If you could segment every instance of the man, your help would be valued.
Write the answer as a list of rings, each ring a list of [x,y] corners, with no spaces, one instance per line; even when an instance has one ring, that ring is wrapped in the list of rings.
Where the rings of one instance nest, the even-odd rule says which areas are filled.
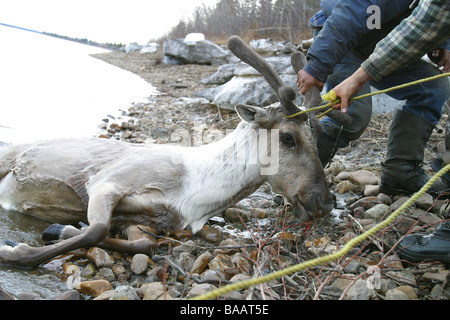
[[[337,149],[348,145],[350,141],[358,139],[369,124],[372,109],[371,98],[356,100],[349,107],[348,98],[353,95],[359,95],[370,92],[370,84],[379,90],[439,74],[439,69],[420,58],[426,53],[438,48],[438,65],[446,70],[450,68],[449,48],[450,50],[449,1],[441,0],[420,1],[404,0],[358,0],[321,0],[322,11],[317,14],[311,22],[316,28],[320,28],[307,55],[308,65],[299,73],[297,82],[302,95],[314,85],[327,91],[333,88],[337,96],[342,99],[342,103],[336,107],[347,113],[353,120],[349,127],[342,128],[330,118],[323,121],[324,133],[319,137],[318,148],[321,161],[325,165],[331,160]],[[401,110],[397,111],[392,122],[388,142],[386,159],[382,165],[380,191],[391,195],[417,192],[429,179],[429,175],[421,168],[426,144],[430,137],[434,127],[440,119],[442,108],[449,97],[449,80],[444,78],[392,92],[388,94],[397,100],[406,100]],[[380,29],[371,29],[368,21],[374,13],[367,9],[374,4],[379,8]],[[432,191],[439,191],[447,187],[440,181],[433,185]],[[391,54],[381,59],[380,57],[390,50]],[[375,51],[375,45],[381,40]],[[343,81],[350,76],[350,81]]]
[[[308,56],[311,64],[298,74],[298,82],[299,88],[303,94],[313,85],[321,87],[326,80],[326,90],[332,89],[341,102],[334,107],[346,112],[354,119],[351,126],[342,130],[342,135],[337,134],[336,124],[329,120],[325,123],[325,131],[319,142],[319,152],[326,163],[326,156],[332,157],[332,141],[336,138],[336,144],[339,148],[361,134],[370,119],[370,102],[358,100],[349,105],[349,97],[367,92],[369,83],[380,89],[438,74],[439,71],[419,59],[425,54],[438,47],[438,67],[442,67],[444,72],[450,72],[449,47],[443,43],[450,37],[450,0],[421,0],[412,12],[401,9],[417,3],[405,0],[389,1],[358,1],[342,0],[337,2],[330,12],[330,1],[323,0],[321,5],[327,18]],[[443,104],[448,100],[449,90],[448,77],[422,85],[411,87],[394,92],[390,95],[398,99],[406,99],[405,106],[395,114],[391,127],[388,143],[386,161],[382,164],[381,191],[390,194],[418,191],[429,178],[419,165],[423,159],[423,152],[432,130],[440,117]],[[398,253],[402,258],[415,262],[430,259],[450,263],[450,220],[442,224],[432,235],[409,235],[400,244]],[[351,41],[351,37],[367,40],[370,32],[362,27],[362,20],[357,18],[357,12],[362,13],[363,2],[366,6],[377,3],[381,11],[383,25],[397,22],[395,17],[404,19],[378,43],[372,54],[366,59],[360,55],[362,51],[358,51],[358,41]],[[330,76],[322,78],[330,69],[334,69]],[[345,67],[352,67],[351,71],[345,73]],[[328,49],[325,44],[328,40],[330,44]],[[317,63],[323,58],[325,63]],[[369,47],[366,40],[365,48]],[[344,76],[337,72],[344,72]]]

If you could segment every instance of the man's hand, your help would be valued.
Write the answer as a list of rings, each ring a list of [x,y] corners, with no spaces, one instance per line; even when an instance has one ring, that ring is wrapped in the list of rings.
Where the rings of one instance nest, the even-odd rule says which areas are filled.
[[[350,103],[350,98],[360,91],[363,85],[371,79],[370,77],[364,69],[360,67],[355,73],[346,79],[333,89],[335,94],[341,101],[339,104],[333,106],[334,109],[340,109],[344,113],[346,112]]]
[[[307,91],[313,87],[318,87],[320,91],[321,91],[324,85],[324,83],[318,80],[312,76],[307,73],[306,71],[302,70],[298,71],[297,84],[301,94],[304,95]]]
[[[445,73],[450,72],[450,51],[446,49],[435,49],[432,54],[439,62],[437,63],[437,67],[439,68],[443,67],[441,71]]]

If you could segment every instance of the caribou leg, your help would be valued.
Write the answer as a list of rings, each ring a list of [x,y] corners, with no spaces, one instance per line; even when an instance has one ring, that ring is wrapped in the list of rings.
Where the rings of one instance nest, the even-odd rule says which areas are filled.
[[[96,244],[97,247],[114,251],[123,252],[131,254],[142,253],[150,255],[152,251],[157,248],[157,240],[150,234],[157,234],[157,230],[153,228],[141,225],[131,225],[124,230],[123,233],[127,238],[128,240],[112,238],[106,238],[102,241]],[[54,224],[44,231],[43,240],[53,242],[72,238],[81,234],[84,228],[80,230],[72,226],[69,226]]]
[[[7,245],[0,247],[0,264],[12,265],[22,267],[35,267],[57,256],[78,248],[94,246],[105,239],[109,232],[110,223],[112,211],[120,198],[120,196],[113,192],[114,188],[107,188],[107,185],[94,190],[100,190],[90,196],[88,207],[88,216],[89,226],[83,230],[80,234],[52,245],[41,247],[32,247],[23,243],[13,247]]]

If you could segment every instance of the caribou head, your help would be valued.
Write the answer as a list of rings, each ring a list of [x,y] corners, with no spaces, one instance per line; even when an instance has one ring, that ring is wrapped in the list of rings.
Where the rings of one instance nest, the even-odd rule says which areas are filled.
[[[304,98],[302,109],[295,104],[296,92],[294,88],[285,85],[272,66],[265,60],[257,54],[238,36],[232,36],[228,42],[228,47],[235,56],[254,68],[261,74],[278,96],[280,102],[265,108],[261,108],[237,105],[236,108],[240,116],[246,121],[257,122],[260,127],[278,130],[280,143],[279,156],[279,171],[274,175],[269,176],[267,180],[275,191],[284,195],[287,202],[292,204],[303,220],[327,215],[332,210],[332,198],[329,192],[323,169],[317,154],[317,135],[321,133],[322,128],[314,113],[301,113],[297,116],[294,116],[301,111],[321,104],[321,98],[318,90],[310,90]],[[296,52],[291,59],[294,69],[303,67],[307,61],[301,52]]]

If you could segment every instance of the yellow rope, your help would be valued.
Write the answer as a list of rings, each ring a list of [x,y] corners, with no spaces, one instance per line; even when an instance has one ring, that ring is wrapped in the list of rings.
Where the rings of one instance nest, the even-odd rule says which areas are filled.
[[[198,296],[192,298],[192,300],[206,300],[213,299],[232,291],[244,289],[264,282],[268,282],[299,271],[305,269],[321,264],[336,260],[348,253],[350,249],[364,241],[389,225],[404,211],[426,192],[443,174],[450,170],[450,164],[447,165],[432,177],[418,192],[408,199],[405,203],[392,213],[383,221],[357,237],[356,237],[351,240],[341,249],[336,253],[310,260],[272,273],[258,278],[251,279],[228,285]]]
[[[388,92],[400,89],[414,85],[441,78],[445,77],[450,76],[450,72],[446,73],[443,73],[439,75],[434,76],[418,80],[378,91],[365,94],[351,98],[350,101],[356,100]],[[332,101],[327,104],[311,108],[286,116],[288,118],[292,118],[308,112],[320,110],[324,108],[331,107],[339,103],[341,99],[336,99],[336,96],[333,90],[322,96],[323,100]],[[318,116],[319,117],[324,116],[328,111],[334,110],[331,108]]]

